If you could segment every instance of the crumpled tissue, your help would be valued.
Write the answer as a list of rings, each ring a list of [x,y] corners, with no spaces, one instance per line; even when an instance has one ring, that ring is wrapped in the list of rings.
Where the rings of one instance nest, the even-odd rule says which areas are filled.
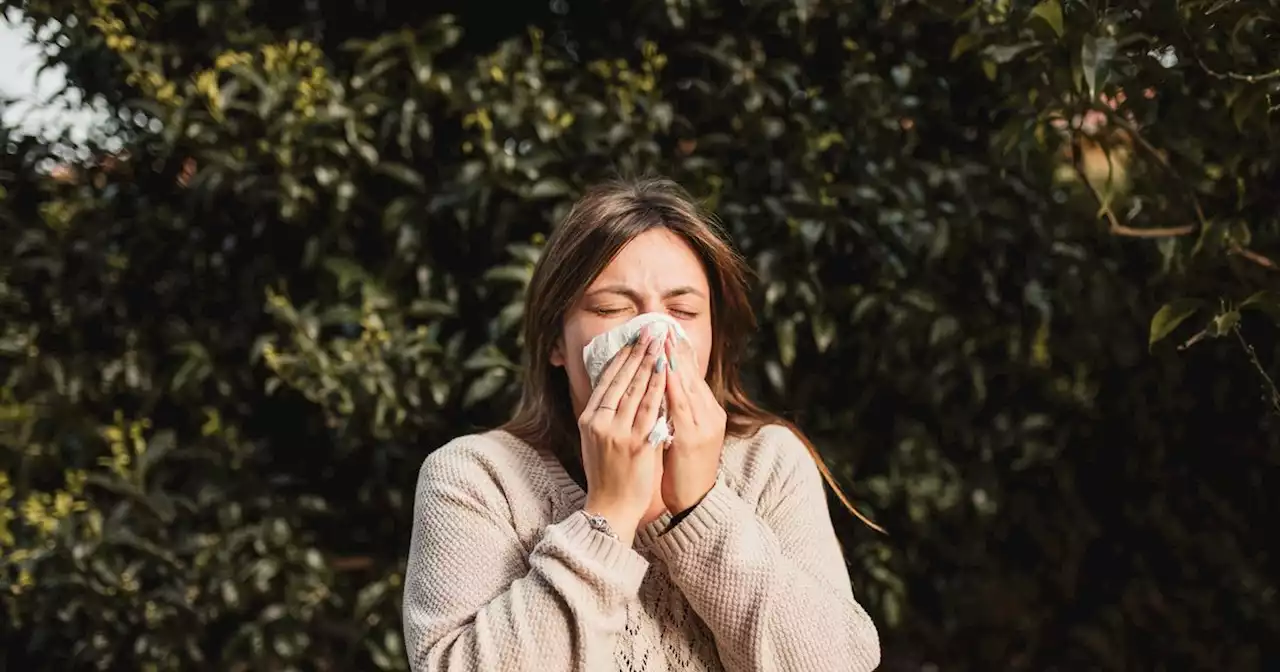
[[[654,325],[654,339],[664,338],[669,330],[674,332],[677,338],[687,341],[687,334],[678,322],[665,313],[646,313],[637,316],[623,324],[593,338],[583,350],[583,360],[593,389],[608,364],[621,349],[638,338],[642,329],[650,324]],[[649,443],[666,445],[674,436],[668,420],[666,405],[664,396],[656,423],[648,437]]]

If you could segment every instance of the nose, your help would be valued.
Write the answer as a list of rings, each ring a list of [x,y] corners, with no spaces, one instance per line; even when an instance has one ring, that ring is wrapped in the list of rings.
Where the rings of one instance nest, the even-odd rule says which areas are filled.
[[[642,297],[639,308],[642,313],[665,313],[668,312],[661,296],[654,294],[647,294]]]

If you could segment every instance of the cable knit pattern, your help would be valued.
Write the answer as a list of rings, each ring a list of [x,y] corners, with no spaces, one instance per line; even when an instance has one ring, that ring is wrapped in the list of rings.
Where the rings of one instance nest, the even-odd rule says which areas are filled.
[[[820,474],[799,438],[782,426],[769,426],[750,438],[727,441],[719,480],[707,497],[671,530],[669,514],[640,530],[633,549],[593,530],[579,514],[586,496],[555,458],[499,431],[456,439],[427,457],[420,471],[403,605],[406,646],[413,671],[660,672],[863,671],[876,669],[880,655],[877,630],[853,595],[844,561],[831,524]]]

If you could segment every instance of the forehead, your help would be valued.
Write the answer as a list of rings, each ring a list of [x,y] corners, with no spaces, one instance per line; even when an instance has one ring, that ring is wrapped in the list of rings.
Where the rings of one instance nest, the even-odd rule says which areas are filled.
[[[641,288],[661,289],[674,286],[688,286],[705,293],[708,289],[708,280],[700,258],[685,239],[665,228],[657,228],[639,235],[626,244],[591,284],[592,287],[610,284],[621,284]]]

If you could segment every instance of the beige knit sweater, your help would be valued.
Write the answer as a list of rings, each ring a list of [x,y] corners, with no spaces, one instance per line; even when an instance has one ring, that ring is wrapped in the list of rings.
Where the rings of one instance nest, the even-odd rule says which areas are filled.
[[[769,426],[750,439],[727,440],[718,483],[688,516],[668,531],[669,513],[640,531],[632,549],[590,528],[579,512],[586,496],[556,459],[501,431],[458,438],[425,458],[419,477],[403,605],[406,645],[413,671],[647,672],[707,670],[825,672],[874,670],[881,658],[877,630],[852,593],[849,576],[831,524],[820,474],[801,441],[785,427]]]

